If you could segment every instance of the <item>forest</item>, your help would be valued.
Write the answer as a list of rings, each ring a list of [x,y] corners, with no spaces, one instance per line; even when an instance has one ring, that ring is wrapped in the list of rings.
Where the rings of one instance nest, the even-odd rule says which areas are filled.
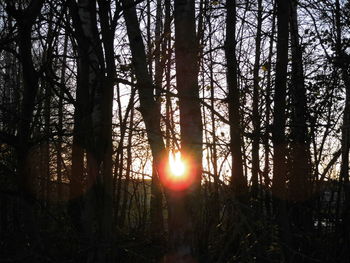
[[[0,0],[0,262],[112,263],[116,262],[195,263],[264,263],[349,262],[350,240],[350,194],[349,171],[350,127],[350,0],[29,0]]]

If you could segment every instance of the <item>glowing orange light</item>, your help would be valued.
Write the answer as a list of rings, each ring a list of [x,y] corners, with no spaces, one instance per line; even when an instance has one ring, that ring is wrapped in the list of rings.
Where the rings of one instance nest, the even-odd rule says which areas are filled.
[[[178,177],[184,176],[185,172],[185,165],[183,161],[181,160],[181,156],[180,152],[176,152],[175,155],[171,153],[169,155],[169,164],[172,175]]]
[[[179,191],[184,190],[190,186],[193,182],[193,179],[191,175],[191,168],[190,161],[182,157],[180,152],[173,153],[169,153],[169,157],[167,161],[165,172],[161,179],[164,186],[172,190]]]

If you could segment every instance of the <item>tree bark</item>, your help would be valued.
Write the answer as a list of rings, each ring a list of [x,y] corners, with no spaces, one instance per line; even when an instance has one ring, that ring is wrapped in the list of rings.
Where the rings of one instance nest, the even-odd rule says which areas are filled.
[[[272,24],[271,35],[269,41],[270,44],[269,49],[269,55],[267,65],[264,66],[267,71],[266,97],[265,123],[266,127],[265,132],[264,152],[265,156],[264,161],[264,169],[263,176],[264,174],[265,196],[265,205],[268,216],[271,214],[271,208],[270,185],[271,180],[270,177],[270,163],[269,159],[270,151],[270,146],[269,141],[271,130],[270,120],[271,110],[270,111],[271,105],[271,84],[272,80],[271,76],[272,68],[271,64],[272,60],[275,30],[276,10],[276,4],[274,4],[273,11]]]
[[[63,132],[63,90],[61,89],[59,94],[58,109],[58,119],[57,130],[58,134],[56,156],[56,162],[57,182],[57,198],[59,201],[63,200],[62,177],[62,154]],[[61,68],[61,72],[60,81],[61,85],[65,85],[65,76],[67,67],[66,63],[67,59],[66,60],[67,55],[68,43],[68,34],[66,33],[64,40],[63,58]]]
[[[237,78],[237,70],[238,64],[236,56],[236,0],[227,0],[226,3],[227,14],[226,21],[226,34],[225,51],[227,66],[228,101],[230,129],[230,144],[232,168],[231,175],[231,183],[234,195],[242,201],[246,200],[248,188],[247,185],[247,180],[243,173],[242,148],[242,142],[241,140],[242,136],[240,124],[240,114],[239,110],[240,106],[240,93]]]
[[[119,224],[121,228],[123,228],[125,223],[127,206],[129,198],[129,187],[131,170],[132,160],[132,154],[131,150],[132,142],[132,135],[134,127],[134,108],[132,108],[131,111],[130,115],[129,132],[127,146],[128,144],[127,151],[127,158],[126,156],[127,161],[126,168],[125,177],[123,185],[124,189],[123,194],[120,219],[118,220],[118,224]]]
[[[148,70],[146,55],[138,20],[136,12],[135,4],[133,0],[123,0],[122,2],[124,10],[124,14],[130,46],[135,74],[137,82],[136,87],[138,91],[140,100],[140,109],[146,128],[147,135],[153,158],[152,192],[158,194],[152,198],[151,210],[152,222],[153,227],[155,227],[155,222],[160,222],[163,220],[160,218],[162,211],[155,211],[161,209],[161,195],[159,181],[164,175],[165,162],[167,161],[166,151],[160,126],[160,108],[154,96],[154,88],[151,76]]]
[[[257,28],[255,43],[255,58],[253,74],[254,83],[253,88],[253,111],[252,115],[253,129],[252,156],[252,195],[253,201],[257,201],[258,194],[259,188],[258,190],[259,174],[259,153],[260,131],[260,124],[259,102],[260,96],[259,77],[261,46],[261,37],[262,15],[262,0],[258,0]]]
[[[291,47],[292,59],[292,73],[290,90],[292,105],[291,148],[291,153],[290,157],[291,161],[289,196],[291,207],[291,220],[296,230],[304,234],[312,230],[313,224],[310,202],[311,194],[311,167],[310,144],[308,136],[307,123],[307,104],[302,55],[302,49],[299,41],[297,7],[297,0],[292,0],[290,3],[291,7],[290,22]],[[293,243],[295,250],[300,250],[303,254],[308,254],[310,250],[309,245],[303,238],[298,240],[297,234]],[[304,260],[300,257],[299,261]]]
[[[290,178],[290,198],[293,203],[293,220],[295,225],[301,228],[301,231],[311,230],[312,226],[312,220],[308,203],[309,199],[311,196],[311,162],[310,149],[307,126],[307,115],[306,92],[304,80],[304,75],[302,55],[302,49],[299,40],[298,28],[297,5],[296,0],[292,0],[291,7],[290,25],[291,39],[292,63],[291,93],[292,105],[292,110],[293,114],[292,119],[292,133],[291,158],[292,166]]]
[[[218,166],[217,143],[217,135],[216,130],[217,128],[214,111],[211,111],[212,145],[211,144],[212,149],[211,154],[211,160],[213,167],[213,172],[214,186],[212,200],[213,201],[212,206],[210,209],[213,210],[212,215],[212,224],[216,226],[219,222],[220,214],[220,206],[218,202],[219,198],[219,175]],[[209,48],[210,50],[209,55],[209,59],[211,62],[209,66],[210,86],[210,93],[211,101],[210,105],[214,110],[215,106],[215,91],[214,84],[215,86],[214,79],[214,68],[213,61],[214,61],[212,49],[213,45],[212,44],[212,37],[209,40]],[[211,35],[213,34],[212,25],[212,21],[208,18],[209,34]],[[207,2],[203,8],[206,8]],[[206,14],[202,14],[203,17]]]
[[[40,12],[44,1],[40,0],[32,0],[26,9],[22,10],[17,10],[8,0],[6,8],[9,14],[14,17],[18,24],[18,48],[23,77],[23,90],[22,99],[19,116],[19,120],[17,133],[18,143],[16,150],[18,170],[17,177],[18,188],[22,199],[20,202],[21,206],[22,223],[29,239],[28,242],[39,242],[38,230],[34,214],[34,206],[35,200],[33,195],[34,189],[33,181],[34,176],[33,172],[34,168],[30,160],[30,156],[32,147],[31,142],[31,131],[32,122],[36,100],[39,88],[39,78],[38,73],[35,68],[32,53],[32,46],[31,39],[32,27]]]
[[[341,13],[340,0],[335,0],[335,21],[336,37],[335,41],[336,55],[336,65],[340,68],[342,80],[345,87],[345,107],[343,115],[342,133],[341,144],[341,159],[340,180],[343,184],[344,194],[345,194],[344,207],[342,214],[342,224],[341,232],[345,234],[343,234],[346,248],[350,248],[350,229],[349,225],[350,219],[350,194],[349,171],[349,160],[350,138],[350,78],[348,69],[349,69],[350,62],[349,55],[347,55],[343,49],[342,44],[342,36]],[[339,199],[340,197],[340,191],[339,193]]]
[[[143,43],[136,12],[135,5],[133,0],[123,0],[124,16],[125,19],[132,57],[137,82],[136,86],[139,94],[140,102],[140,110],[146,126],[146,130],[153,157],[156,160],[158,177],[162,170],[161,167],[165,152],[165,148],[160,127],[160,112],[157,111],[158,108],[153,94],[154,88],[152,82],[152,80],[147,68],[147,61],[145,52],[145,48]]]
[[[72,197],[77,196],[77,204],[71,208],[77,210],[76,221],[83,226],[83,233],[88,243],[92,244],[96,242],[94,235],[96,234],[99,242],[96,254],[92,253],[88,256],[88,261],[92,260],[100,262],[107,262],[112,261],[112,254],[110,253],[112,224],[112,115],[113,90],[116,70],[114,59],[114,32],[115,28],[109,15],[109,3],[104,1],[97,1],[99,7],[98,11],[102,40],[99,36],[97,21],[96,0],[80,0],[78,4],[74,1],[69,1],[70,9],[76,34],[78,46],[78,74],[73,145],[72,160],[71,192]],[[84,154],[86,154],[87,162],[87,185],[83,196],[84,188],[82,184],[84,164]],[[97,220],[97,234],[93,231],[93,220]],[[98,204],[98,212],[94,204]]]
[[[287,76],[288,54],[288,38],[289,32],[288,21],[290,12],[289,9],[289,1],[281,0],[277,0],[277,57],[276,66],[275,89],[273,115],[273,130],[272,134],[273,148],[273,175],[272,190],[274,201],[274,209],[280,229],[280,236],[282,240],[287,246],[291,245],[289,225],[289,221],[287,216],[286,203],[286,181],[287,177],[286,162],[286,142],[285,138],[286,114],[286,92]],[[289,257],[287,248],[285,246],[285,250],[287,261]]]
[[[155,99],[157,106],[157,111],[161,113],[161,93],[163,78],[163,74],[165,70],[166,55],[167,49],[166,50],[167,39],[166,34],[170,34],[170,17],[166,13],[164,24],[162,17],[162,0],[157,0],[156,5],[156,9],[155,42],[154,56],[155,64],[155,73],[154,77],[155,89]],[[151,198],[150,211],[151,229],[150,229],[153,240],[157,245],[161,245],[164,241],[164,231],[163,204],[163,196],[161,184],[156,172],[156,165],[154,162],[152,172]],[[166,3],[166,9],[170,9],[170,3]],[[163,23],[165,27],[162,33]]]

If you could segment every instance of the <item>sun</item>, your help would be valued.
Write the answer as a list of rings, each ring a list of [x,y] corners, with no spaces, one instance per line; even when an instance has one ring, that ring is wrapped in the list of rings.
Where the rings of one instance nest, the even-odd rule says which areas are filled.
[[[174,153],[176,154],[170,153],[169,154],[169,162],[170,170],[173,176],[178,177],[180,177],[184,175],[185,173],[185,165],[181,158],[181,153],[179,152]]]
[[[169,152],[168,157],[164,163],[164,172],[161,174],[160,179],[163,185],[167,188],[173,191],[182,191],[188,189],[192,185],[194,181],[193,172],[193,168],[191,165],[191,161],[187,155],[183,154],[179,151],[174,152]]]

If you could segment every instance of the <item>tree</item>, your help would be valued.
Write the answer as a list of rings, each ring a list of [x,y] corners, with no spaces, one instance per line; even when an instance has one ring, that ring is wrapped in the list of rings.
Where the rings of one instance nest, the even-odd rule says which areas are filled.
[[[242,141],[241,143],[242,133],[240,123],[240,114],[239,110],[240,100],[240,93],[237,81],[237,67],[238,67],[236,55],[236,1],[226,0],[226,7],[227,12],[226,17],[226,34],[225,51],[227,67],[226,75],[227,73],[228,99],[229,110],[230,132],[230,146],[232,166],[231,175],[231,184],[233,188],[234,195],[243,200],[246,198],[247,190],[247,180],[244,176],[243,172],[242,151]]]
[[[125,19],[132,57],[133,64],[137,83],[136,87],[138,91],[140,100],[140,109],[145,125],[149,144],[151,148],[153,159],[152,188],[152,193],[155,194],[152,198],[151,219],[153,224],[162,222],[161,214],[162,208],[160,183],[160,179],[164,176],[164,166],[167,158],[165,146],[160,125],[160,120],[161,116],[160,111],[160,106],[154,96],[154,87],[152,82],[152,78],[148,70],[145,49],[142,39],[139,23],[137,17],[135,5],[134,1],[130,0],[123,0],[124,16]],[[160,85],[160,80],[157,79],[156,85]],[[157,78],[159,78],[158,74],[157,70]]]
[[[290,262],[299,261],[346,262],[349,243],[349,123],[349,26],[350,1],[272,1],[146,0],[79,0],[57,1],[26,0],[22,1],[0,1],[0,237],[1,261],[139,262],[144,260],[174,262],[262,262],[267,261]],[[175,171],[177,163],[180,171],[184,166],[178,161],[168,160],[168,154],[180,150],[186,168],[183,176]],[[173,174],[185,181],[184,185],[172,185]]]
[[[253,73],[254,84],[253,91],[253,113],[252,120],[254,129],[253,133],[252,152],[252,197],[256,200],[258,193],[259,169],[259,153],[260,131],[260,125],[259,102],[259,89],[260,89],[259,85],[259,81],[260,77],[259,76],[261,48],[261,38],[262,16],[262,2],[263,1],[259,0],[257,8],[258,8],[257,21],[257,30],[255,42],[255,57]]]
[[[289,222],[286,209],[286,181],[287,177],[286,160],[286,141],[285,137],[286,115],[286,94],[287,76],[288,54],[288,39],[289,32],[288,21],[290,12],[289,9],[289,2],[281,0],[277,0],[277,54],[275,84],[274,104],[273,115],[273,129],[272,133],[273,149],[273,174],[272,191],[275,201],[274,207],[280,229],[281,238],[287,246],[291,244],[291,240],[289,226]]]
[[[291,40],[292,62],[291,93],[292,105],[292,129],[291,156],[292,166],[290,178],[290,193],[292,202],[296,202],[297,203],[293,213],[295,217],[293,221],[298,226],[302,228],[303,232],[312,227],[311,214],[305,211],[311,208],[306,205],[311,195],[311,166],[310,147],[308,135],[307,122],[308,117],[306,92],[304,80],[303,59],[302,49],[299,41],[297,7],[297,2],[293,0],[291,4],[291,13],[290,24]]]
[[[342,80],[345,88],[345,106],[343,116],[342,132],[341,145],[341,157],[342,155],[340,174],[340,179],[344,184],[345,201],[345,205],[342,217],[343,223],[344,233],[346,233],[344,237],[346,247],[350,247],[350,237],[348,233],[348,222],[350,222],[350,195],[349,172],[349,160],[350,138],[350,132],[349,128],[350,122],[350,81],[349,70],[350,60],[349,55],[346,54],[342,46],[342,34],[341,13],[340,4],[339,0],[336,0],[335,5],[335,29],[336,33],[335,38],[335,51],[336,57],[335,59],[337,67],[340,68]]]
[[[17,134],[17,142],[16,151],[18,172],[17,173],[17,181],[21,199],[21,203],[22,223],[30,241],[35,242],[39,242],[38,230],[35,222],[34,211],[34,206],[35,200],[33,194],[33,168],[30,162],[30,156],[32,147],[31,136],[32,123],[35,105],[39,87],[39,74],[35,68],[32,53],[32,40],[31,36],[32,28],[38,16],[43,5],[43,1],[39,0],[31,0],[26,8],[22,9],[16,8],[11,2],[7,2],[7,12],[18,22],[18,48],[23,77],[23,92],[21,104]]]
[[[112,106],[116,67],[113,57],[114,51],[113,45],[115,26],[115,22],[110,16],[110,4],[105,1],[98,1],[98,13],[100,21],[102,39],[99,38],[98,31],[96,2],[91,0],[80,0],[79,5],[73,1],[69,1],[69,5],[77,38],[79,60],[78,62],[77,105],[75,113],[75,135],[73,140],[71,194],[74,195],[78,194],[78,198],[82,198],[83,186],[84,151],[87,159],[87,191],[86,200],[80,200],[80,204],[72,206],[72,211],[78,214],[76,219],[82,226],[85,237],[90,243],[94,243],[93,222],[97,218],[99,242],[104,243],[105,247],[98,249],[96,255],[91,254],[89,259],[104,262],[112,260],[108,248],[111,244],[112,209]],[[100,204],[101,211],[95,211],[94,204]]]
[[[169,192],[169,235],[169,244],[172,255],[170,257],[170,262],[188,262],[194,258],[198,257],[198,241],[195,232],[200,203],[199,197],[202,169],[202,144],[203,138],[201,112],[199,97],[198,74],[197,45],[195,17],[195,2],[192,0],[178,0],[174,2],[175,40],[176,85],[179,98],[181,145],[181,154],[186,163],[188,171],[192,180],[191,184],[187,188],[180,192]]]

